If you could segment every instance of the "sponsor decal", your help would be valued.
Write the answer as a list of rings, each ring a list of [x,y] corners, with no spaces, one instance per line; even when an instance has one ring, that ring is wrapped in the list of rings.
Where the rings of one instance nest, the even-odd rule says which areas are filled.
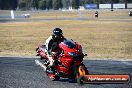
[[[109,74],[111,75],[105,75],[97,74],[99,75],[95,74],[97,75],[87,75],[83,77],[85,77],[85,81],[88,83],[129,83],[130,81],[130,76],[128,75],[117,75],[113,74],[115,75]]]

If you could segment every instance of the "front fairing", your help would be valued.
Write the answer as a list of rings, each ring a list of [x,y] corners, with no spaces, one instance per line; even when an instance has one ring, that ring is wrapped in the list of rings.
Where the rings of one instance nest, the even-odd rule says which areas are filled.
[[[59,46],[63,51],[63,53],[65,57],[70,57],[68,58],[72,57],[70,58],[75,57],[76,57],[82,54],[82,49],[81,45],[71,40],[65,39],[64,41],[59,44]]]
[[[60,58],[58,58],[58,60],[61,64],[62,65],[55,67],[58,69],[60,69],[58,70],[66,74],[70,74],[69,70],[71,66],[72,64],[72,66],[75,65],[76,66],[82,63],[82,61],[83,57],[79,57],[83,55],[82,50],[82,49],[81,45],[71,40],[65,39],[64,41],[59,44],[59,46],[63,51],[61,55],[60,54]]]

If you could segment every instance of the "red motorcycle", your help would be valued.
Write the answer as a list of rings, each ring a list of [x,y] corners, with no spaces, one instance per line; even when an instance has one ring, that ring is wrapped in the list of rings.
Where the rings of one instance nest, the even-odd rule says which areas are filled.
[[[87,69],[83,63],[83,60],[84,56],[88,56],[85,54],[85,55],[83,54],[81,45],[77,43],[72,40],[64,39],[64,41],[59,44],[59,48],[56,49],[58,50],[54,51],[60,54],[56,55],[58,54],[52,54],[53,58],[55,58],[55,62],[54,73],[50,73],[46,72],[46,69],[50,69],[48,65],[49,65],[49,61],[45,51],[46,50],[45,45],[41,45],[36,49],[37,53],[38,54],[36,55],[41,57],[41,60],[39,60],[37,59],[35,60],[36,64],[41,66],[47,74],[49,78],[53,79],[51,80],[56,80],[56,81],[60,79],[60,77],[65,78],[78,79],[82,76],[88,74],[88,70]],[[44,60],[43,63],[40,61],[43,60]]]

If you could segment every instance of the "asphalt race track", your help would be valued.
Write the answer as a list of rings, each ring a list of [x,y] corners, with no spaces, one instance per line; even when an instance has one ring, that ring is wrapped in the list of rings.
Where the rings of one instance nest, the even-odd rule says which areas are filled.
[[[85,84],[81,86],[76,83],[69,83],[68,79],[62,79],[58,81],[51,81],[46,75],[40,66],[37,66],[34,61],[35,59],[36,58],[16,57],[0,57],[0,88],[132,88],[132,82],[125,84]],[[85,60],[84,63],[88,69],[91,74],[130,74],[132,80],[132,61],[120,61],[102,60]]]

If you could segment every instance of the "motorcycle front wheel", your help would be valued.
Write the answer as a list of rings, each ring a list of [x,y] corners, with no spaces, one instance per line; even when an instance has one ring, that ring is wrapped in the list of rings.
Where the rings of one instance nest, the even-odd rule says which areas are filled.
[[[78,66],[77,71],[76,77],[78,85],[79,84],[84,84],[85,80],[84,76],[90,73],[88,71],[84,64],[82,64]]]

